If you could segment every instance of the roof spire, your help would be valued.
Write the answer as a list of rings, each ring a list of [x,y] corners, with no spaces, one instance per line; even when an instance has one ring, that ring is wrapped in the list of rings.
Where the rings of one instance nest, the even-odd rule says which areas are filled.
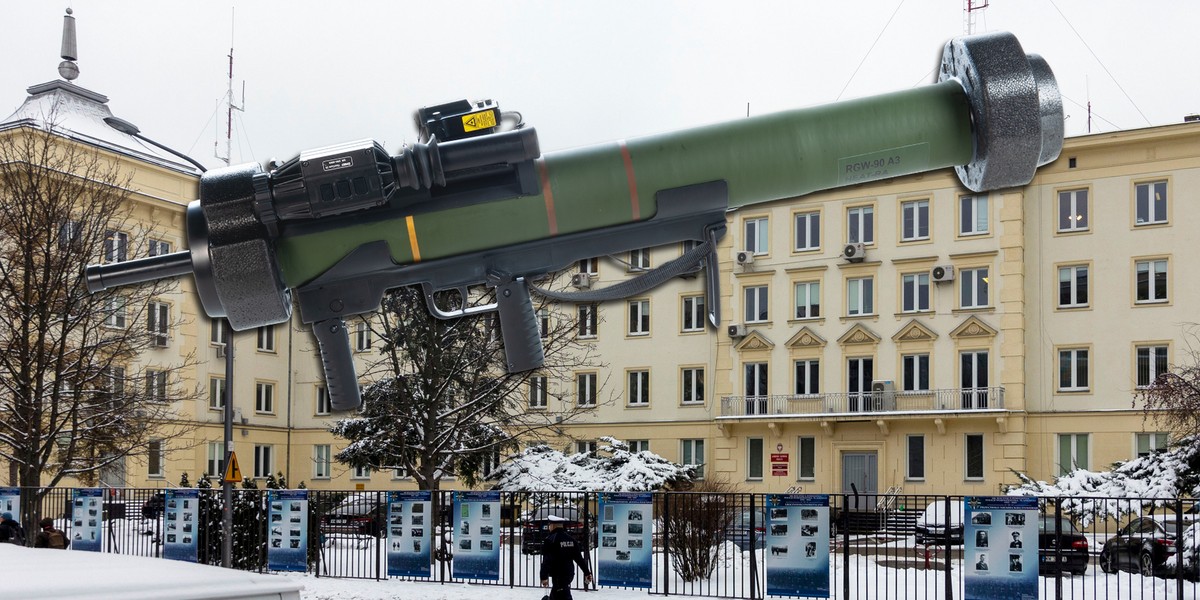
[[[69,81],[76,79],[79,74],[79,69],[75,62],[77,58],[77,50],[75,20],[73,16],[73,10],[68,7],[64,19],[61,52],[61,56],[64,60],[59,64],[58,69],[60,76]]]

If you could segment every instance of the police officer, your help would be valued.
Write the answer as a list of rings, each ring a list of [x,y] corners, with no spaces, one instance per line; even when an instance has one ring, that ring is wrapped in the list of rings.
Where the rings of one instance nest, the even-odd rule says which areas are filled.
[[[576,563],[584,573],[586,583],[592,582],[592,575],[588,561],[584,558],[583,545],[563,529],[564,518],[552,514],[548,518],[550,532],[543,542],[542,547],[543,560],[540,569],[541,586],[550,588],[549,600],[572,600],[570,585],[574,576],[574,570]],[[553,586],[549,587],[552,579]]]

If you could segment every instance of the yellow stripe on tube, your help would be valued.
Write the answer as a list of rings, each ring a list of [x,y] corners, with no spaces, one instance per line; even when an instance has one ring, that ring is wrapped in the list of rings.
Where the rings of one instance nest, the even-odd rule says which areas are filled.
[[[414,262],[420,262],[420,254],[413,217],[410,215],[406,217],[406,222],[413,259]]]

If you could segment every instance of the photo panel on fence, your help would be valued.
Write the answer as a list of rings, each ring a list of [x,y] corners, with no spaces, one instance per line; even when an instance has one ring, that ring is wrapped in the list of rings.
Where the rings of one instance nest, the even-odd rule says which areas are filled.
[[[434,541],[432,533],[431,491],[396,491],[388,492],[387,500],[388,504],[386,537],[387,575],[392,576],[428,578],[431,574],[431,547]]]
[[[303,572],[307,570],[308,507],[308,490],[270,490],[268,496],[270,518],[267,523],[268,565],[269,570]]]

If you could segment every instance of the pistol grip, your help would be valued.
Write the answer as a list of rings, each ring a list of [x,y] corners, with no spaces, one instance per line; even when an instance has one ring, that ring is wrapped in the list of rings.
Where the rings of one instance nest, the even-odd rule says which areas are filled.
[[[324,369],[328,395],[333,411],[345,411],[357,409],[361,406],[361,396],[357,381],[355,367],[353,362],[349,337],[344,321],[339,316],[314,323],[313,328]]]
[[[528,284],[524,278],[519,277],[496,286],[497,305],[505,350],[507,371],[512,372],[520,372],[543,367],[544,356],[537,316],[534,311],[529,292]]]

